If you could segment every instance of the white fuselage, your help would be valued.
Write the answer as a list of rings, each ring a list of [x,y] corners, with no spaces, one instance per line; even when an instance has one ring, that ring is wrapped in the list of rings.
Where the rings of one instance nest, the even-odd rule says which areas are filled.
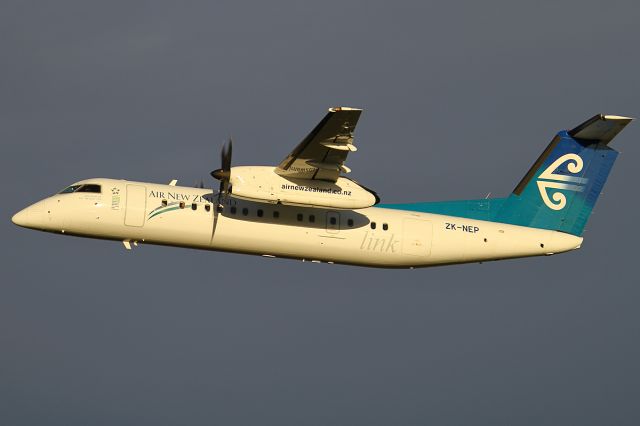
[[[407,268],[553,254],[579,248],[583,238],[559,232],[463,218],[373,207],[354,210],[315,208],[255,202],[229,197],[221,211],[217,209],[217,196],[212,197],[212,190],[109,179],[91,179],[84,182],[101,184],[101,193],[80,193],[58,194],[38,202],[15,215],[14,222],[25,227],[79,236],[222,251],[366,266]]]

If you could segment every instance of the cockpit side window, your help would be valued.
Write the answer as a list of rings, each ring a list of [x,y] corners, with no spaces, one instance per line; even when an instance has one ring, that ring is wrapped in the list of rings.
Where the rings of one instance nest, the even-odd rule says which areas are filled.
[[[78,189],[74,192],[82,192],[97,193],[101,193],[101,186],[97,184],[84,184]]]
[[[79,189],[82,185],[72,185],[68,187],[59,192],[61,194],[68,193],[72,193]]]
[[[72,185],[59,192],[60,194],[69,193],[80,192],[97,193],[101,193],[101,186],[97,184],[75,184],[77,185]]]

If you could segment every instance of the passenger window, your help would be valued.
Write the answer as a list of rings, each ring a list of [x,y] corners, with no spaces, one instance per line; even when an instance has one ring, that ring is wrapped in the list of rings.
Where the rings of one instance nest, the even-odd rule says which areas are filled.
[[[387,223],[383,223],[383,230],[386,230],[384,231],[388,230],[388,225]]]
[[[258,209],[257,212],[257,216],[259,217],[263,217],[263,211],[262,209]]]
[[[302,221],[303,219],[303,215],[302,213],[298,213],[297,215],[297,219],[298,221]]]
[[[232,206],[230,210],[231,214],[236,214],[237,209],[236,206]]]
[[[205,208],[206,212],[210,212],[211,206],[209,204],[205,204]]]
[[[193,211],[197,210],[197,205],[196,203],[192,203],[191,207]]]
[[[161,204],[162,204],[163,207],[166,207],[168,203],[167,200],[162,200]]]
[[[348,219],[347,223],[349,227],[353,227],[354,223],[353,219]]]
[[[309,222],[314,223],[315,221],[315,216],[313,215],[309,215]]]
[[[279,218],[279,211],[273,211],[273,218],[277,218],[275,219]]]
[[[371,222],[370,226],[372,230],[373,229],[376,229],[376,222]]]
[[[337,221],[336,217],[330,217],[330,224],[332,225],[336,225]]]
[[[180,209],[184,209],[185,205],[185,202],[180,202],[179,205]]]
[[[243,208],[242,210],[242,214],[245,216],[249,215],[248,214],[248,210],[247,208]]]

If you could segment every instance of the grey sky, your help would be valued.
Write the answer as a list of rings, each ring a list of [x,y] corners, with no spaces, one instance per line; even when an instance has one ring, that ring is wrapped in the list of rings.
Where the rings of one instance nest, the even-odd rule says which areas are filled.
[[[119,243],[56,236],[18,228],[9,222],[13,212],[77,180],[96,176],[194,184],[218,166],[221,143],[233,134],[235,164],[277,164],[335,104],[365,108],[356,133],[359,151],[348,159],[354,177],[391,202],[471,198],[508,194],[558,129],[570,128],[599,112],[640,117],[640,57],[638,53],[640,6],[635,2],[380,2],[29,2],[4,0],[0,6],[0,125],[3,219],[0,224],[3,278],[0,287],[0,423],[10,425],[174,425],[282,425],[639,424],[640,314],[637,307],[638,171],[640,127],[634,122],[612,144],[622,152],[589,224],[581,251],[553,257],[407,271],[374,270],[151,246],[126,253]]]

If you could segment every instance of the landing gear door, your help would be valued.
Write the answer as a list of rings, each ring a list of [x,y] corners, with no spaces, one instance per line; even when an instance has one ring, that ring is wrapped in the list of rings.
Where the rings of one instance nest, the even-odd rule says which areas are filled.
[[[339,233],[340,227],[340,213],[333,211],[329,211],[326,215],[326,229],[329,234],[335,234]]]

